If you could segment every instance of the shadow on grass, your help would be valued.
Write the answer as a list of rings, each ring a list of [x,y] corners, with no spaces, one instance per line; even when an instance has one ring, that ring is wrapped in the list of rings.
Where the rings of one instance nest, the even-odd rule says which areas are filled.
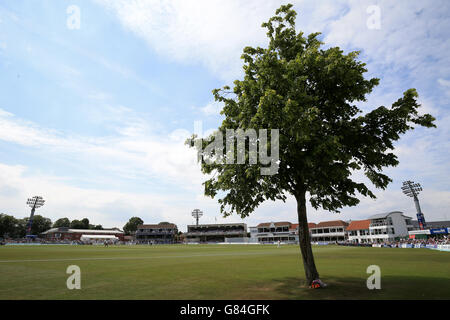
[[[321,279],[329,286],[323,289],[311,289],[306,287],[304,278],[297,278],[293,277],[289,278],[273,280],[276,294],[282,299],[309,300],[309,299],[318,300],[324,299],[339,300],[348,299],[352,300],[383,299],[393,300],[402,299],[450,299],[450,278],[444,278],[422,277],[404,276],[386,276],[381,279],[381,290],[369,290],[366,285],[366,278],[325,278]]]

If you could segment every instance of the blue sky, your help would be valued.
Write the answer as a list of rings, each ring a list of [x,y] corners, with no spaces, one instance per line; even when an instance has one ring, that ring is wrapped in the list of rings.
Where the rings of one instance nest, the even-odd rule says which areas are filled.
[[[22,217],[28,214],[25,202],[28,196],[41,195],[48,201],[39,212],[55,220],[60,217],[79,218],[88,217],[92,223],[122,227],[131,216],[140,216],[148,223],[167,221],[178,223],[180,229],[193,222],[190,213],[196,207],[205,212],[202,223],[241,222],[239,217],[220,218],[217,202],[202,196],[202,177],[193,151],[183,145],[184,138],[194,130],[194,121],[201,121],[204,131],[217,127],[221,123],[220,106],[213,102],[212,91],[242,76],[240,56],[243,46],[266,45],[265,31],[260,27],[284,1],[191,1],[181,0],[167,1],[73,0],[69,1],[1,1],[0,6],[0,197],[0,211]],[[307,33],[320,31],[327,46],[339,46],[346,51],[361,50],[361,59],[367,63],[368,75],[380,78],[381,84],[361,107],[365,110],[381,105],[391,105],[407,88],[417,88],[424,111],[437,117],[437,130],[416,129],[403,137],[396,149],[401,165],[386,170],[394,180],[387,190],[376,190],[377,200],[363,199],[358,207],[344,208],[339,215],[309,208],[309,221],[361,219],[373,214],[393,210],[400,210],[415,217],[413,202],[400,193],[402,180],[410,179],[422,183],[424,191],[421,197],[422,208],[428,220],[450,219],[449,147],[450,47],[450,3],[437,1],[292,1],[298,13],[297,28]],[[267,202],[244,221],[250,226],[264,221],[281,220],[296,221],[295,202],[290,198],[287,203]],[[69,28],[73,14],[69,6],[76,6],[80,13],[79,28]]]

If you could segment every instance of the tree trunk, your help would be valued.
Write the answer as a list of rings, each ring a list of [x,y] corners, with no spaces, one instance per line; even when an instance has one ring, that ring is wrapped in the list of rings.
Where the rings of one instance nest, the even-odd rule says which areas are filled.
[[[310,286],[313,280],[319,279],[319,275],[316,268],[312,251],[309,232],[307,217],[306,212],[306,200],[305,193],[307,193],[303,191],[296,195],[297,205],[297,210],[299,225],[298,229],[299,231],[299,244],[302,256],[303,263],[305,272],[307,285]]]

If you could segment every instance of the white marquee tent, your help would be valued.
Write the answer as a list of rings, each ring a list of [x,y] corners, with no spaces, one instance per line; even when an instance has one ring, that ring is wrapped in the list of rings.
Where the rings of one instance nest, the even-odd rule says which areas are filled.
[[[113,241],[117,241],[119,240],[116,236],[112,235],[82,235],[80,239],[82,241],[97,241],[106,240]]]

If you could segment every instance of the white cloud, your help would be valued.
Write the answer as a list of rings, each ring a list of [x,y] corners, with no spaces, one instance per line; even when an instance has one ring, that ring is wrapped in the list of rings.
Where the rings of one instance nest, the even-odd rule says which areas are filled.
[[[13,114],[0,109],[0,139],[6,141],[12,142],[27,146],[50,145],[64,145],[68,146],[70,143],[66,140],[61,139],[56,131],[47,130],[39,128],[37,125],[31,122],[14,118]]]
[[[448,75],[450,71],[450,58],[447,53],[450,49],[450,44],[444,30],[450,29],[450,17],[441,14],[449,4],[444,1],[436,1],[432,4],[420,1],[377,1],[376,5],[380,8],[381,16],[381,26],[380,30],[367,28],[367,21],[370,16],[366,11],[367,7],[373,4],[373,1],[358,1],[350,0],[348,4],[348,10],[345,15],[330,23],[325,42],[343,47],[347,50],[362,50],[364,55],[369,61],[368,65],[370,73],[382,78],[381,85],[386,85],[388,80],[394,82],[393,90],[415,86],[422,88],[429,88],[436,79]],[[405,79],[402,74],[411,80],[405,84]]]
[[[88,217],[92,223],[122,227],[131,216],[139,216],[147,222],[172,221],[178,224],[181,230],[185,230],[185,225],[192,223],[189,211],[197,207],[206,208],[211,215],[218,212],[217,203],[202,196],[202,187],[201,183],[204,179],[197,164],[195,151],[183,145],[189,130],[178,129],[167,135],[157,135],[148,128],[139,116],[124,106],[110,109],[108,121],[113,122],[119,119],[125,124],[123,130],[117,129],[119,135],[103,137],[74,136],[67,133],[43,128],[32,122],[20,119],[11,113],[0,109],[0,140],[21,146],[23,150],[33,149],[33,154],[41,154],[50,161],[61,159],[65,174],[59,175],[43,174],[42,170],[21,165],[11,165],[0,163],[0,195],[1,211],[19,217],[27,215],[23,200],[32,195],[41,195],[48,200],[40,213],[54,220],[66,216],[72,219]],[[145,186],[147,180],[154,185],[167,185],[168,191],[161,192],[156,188],[142,188],[138,192],[128,189],[127,178],[134,184],[141,184]],[[73,180],[78,178],[69,169],[74,166],[78,166],[87,171],[89,176],[80,178],[88,182],[87,186],[75,186]]]
[[[170,1],[154,0],[95,0],[115,14],[123,26],[145,40],[150,47],[162,55],[178,62],[201,64],[223,79],[232,80],[240,74],[242,64],[240,57],[245,46],[259,46],[267,44],[266,29],[261,28],[261,24],[269,19],[283,2],[275,0],[264,1],[254,0],[247,1],[231,0],[226,1],[214,0],[197,0],[193,1],[179,0]],[[309,24],[305,29],[309,32],[314,32],[318,29],[311,29],[311,25],[317,28],[324,26],[327,20],[344,10],[341,1],[322,3],[302,1],[293,1],[300,12],[299,25]],[[303,13],[303,8],[307,8],[308,14]]]
[[[13,215],[19,218],[29,215],[25,202],[28,197],[36,195],[42,195],[46,201],[45,206],[38,210],[37,213],[55,220],[62,217],[67,217],[72,220],[87,217],[93,224],[101,224],[105,227],[121,227],[133,216],[139,216],[147,223],[157,223],[163,221],[175,222],[181,231],[186,232],[186,225],[194,223],[190,212],[195,208],[201,208],[205,215],[201,218],[201,223],[220,223],[243,222],[253,226],[266,217],[260,214],[253,215],[250,219],[243,220],[237,216],[222,218],[219,214],[219,209],[216,201],[205,197],[199,192],[190,192],[162,194],[151,192],[134,193],[123,190],[101,190],[93,188],[84,188],[72,186],[69,182],[59,177],[34,173],[27,166],[11,165],[0,163],[0,202],[2,206],[0,212]]]
[[[172,205],[173,201],[171,196],[165,196],[150,194],[137,194],[120,191],[101,190],[85,188],[77,188],[66,183],[59,178],[46,175],[31,174],[22,166],[11,166],[0,163],[0,190],[6,187],[17,191],[12,198],[10,194],[0,191],[0,201],[2,205],[2,211],[20,217],[27,216],[25,202],[26,198],[35,195],[41,195],[47,200],[45,206],[36,213],[49,217],[54,221],[59,218],[64,217],[71,219],[89,218],[90,222],[108,227],[116,226],[122,227],[131,216],[139,216],[146,221],[155,222],[170,220],[181,223],[189,221],[181,213],[180,207]]]
[[[223,105],[220,103],[213,101],[201,108],[201,110],[206,116],[219,115],[221,110],[223,109]]]
[[[445,87],[450,88],[450,80],[440,79],[442,78],[438,79],[438,83],[442,86]]]
[[[395,92],[397,96],[406,89],[414,86],[418,87],[420,95],[426,89],[432,88],[431,84],[435,79],[447,76],[450,72],[450,58],[447,54],[450,49],[450,41],[442,41],[447,38],[444,30],[450,29],[450,17],[441,15],[442,9],[448,5],[443,1],[431,4],[419,1],[343,1],[300,1],[292,1],[297,12],[297,28],[307,33],[319,31],[324,32],[326,45],[338,45],[347,50],[363,50],[364,60],[368,61],[369,73],[382,78],[383,94]],[[143,39],[153,49],[165,57],[183,63],[193,63],[202,65],[227,82],[233,80],[242,74],[240,56],[245,46],[266,45],[266,30],[261,27],[261,23],[268,20],[283,2],[279,1],[198,0],[194,1],[178,0],[171,1],[155,0],[95,0],[115,15],[123,26]],[[367,28],[367,22],[370,16],[366,9],[374,4],[380,8],[381,26],[380,30]],[[215,111],[209,104],[203,111],[209,114]],[[402,73],[411,80],[405,83]]]
[[[106,171],[110,174],[126,177],[136,177],[141,176],[175,184],[179,187],[192,189],[194,184],[201,185],[202,177],[196,159],[195,151],[184,145],[184,141],[173,139],[173,135],[156,134],[149,131],[148,125],[125,107],[118,107],[115,112],[110,112],[111,117],[118,116],[123,124],[117,127],[118,136],[92,137],[76,136],[40,127],[32,122],[18,119],[11,114],[0,109],[0,140],[6,141],[27,147],[33,147],[46,153],[50,153],[53,157],[68,156],[73,162]]]
[[[214,72],[228,78],[237,74],[240,69],[239,60],[243,47],[249,44],[249,39],[254,39],[250,44],[255,44],[264,39],[264,32],[260,27],[261,23],[271,14],[278,5],[276,1],[253,1],[245,2],[232,0],[223,2],[215,0],[200,1],[186,1],[182,0],[168,1],[151,0],[147,1],[119,1],[99,0],[98,2],[114,12],[125,27],[144,39],[151,47],[161,54],[177,61],[203,64]]]
[[[445,91],[445,94],[448,96],[450,96],[450,80],[446,80],[446,79],[439,78],[438,81],[439,85],[443,87]]]

